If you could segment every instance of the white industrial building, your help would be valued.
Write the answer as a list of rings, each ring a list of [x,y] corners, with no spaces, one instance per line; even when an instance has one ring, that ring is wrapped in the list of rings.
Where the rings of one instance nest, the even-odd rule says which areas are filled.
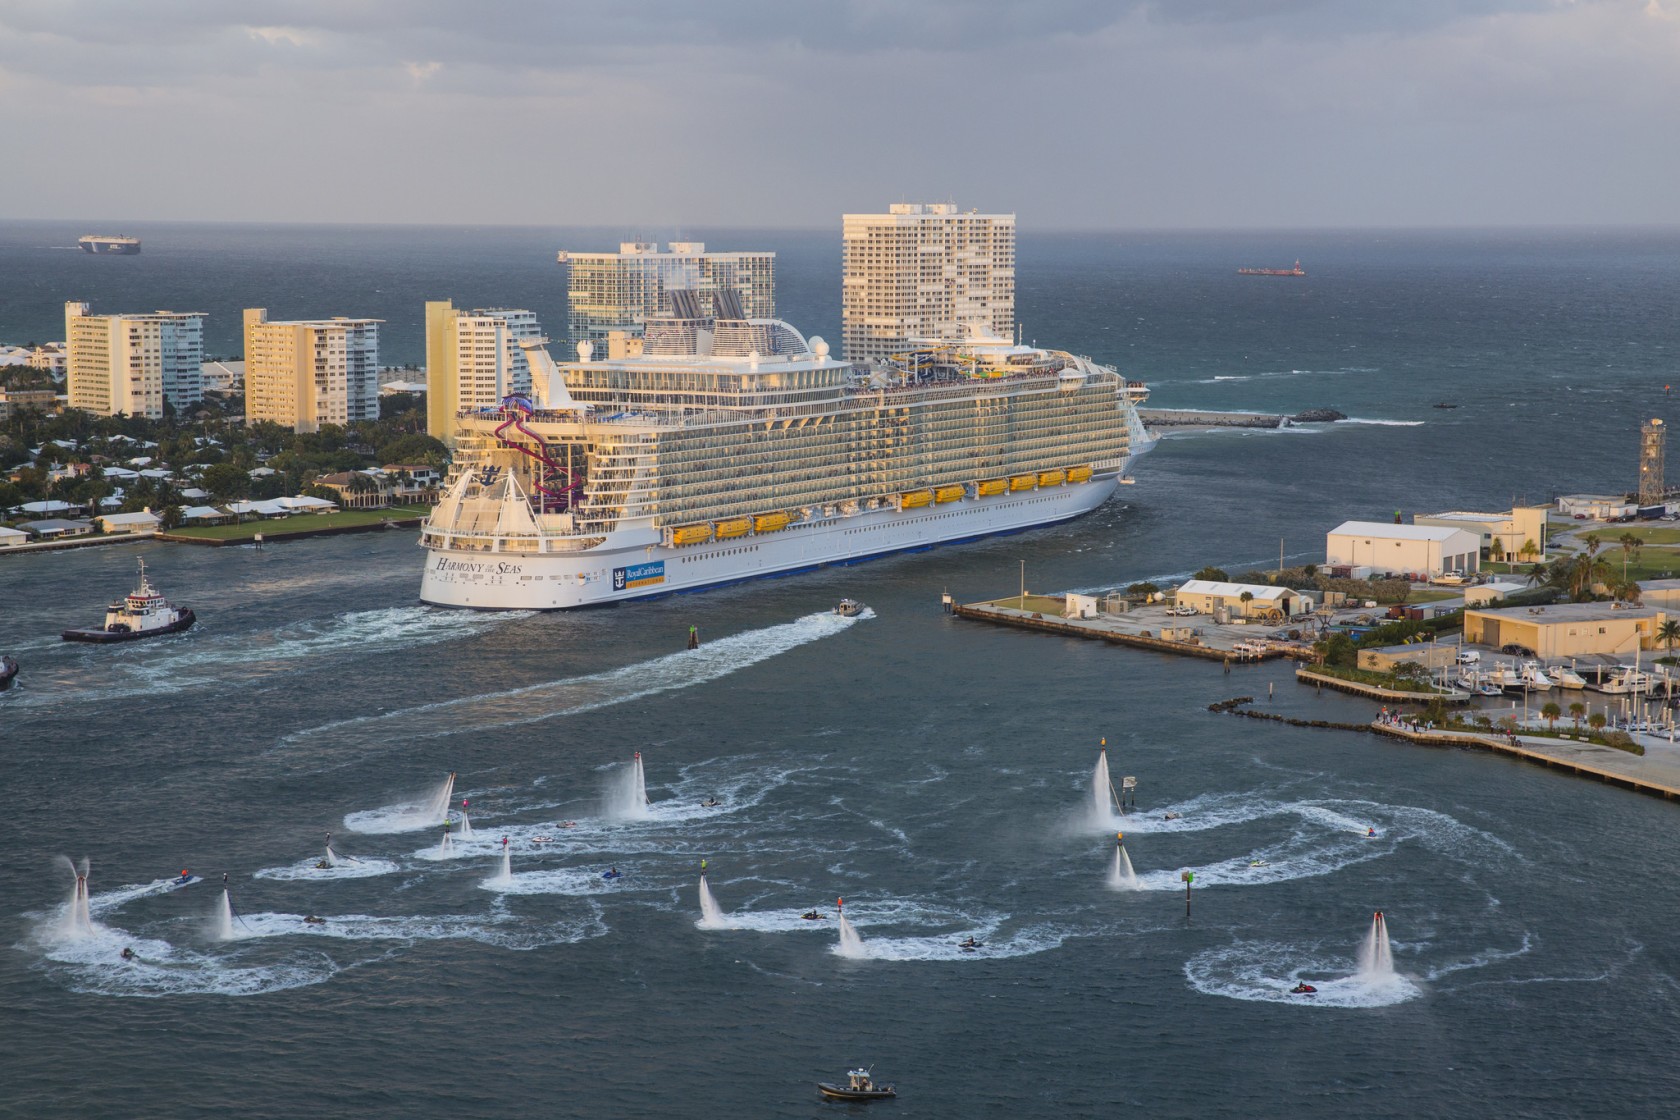
[[[1348,521],[1326,534],[1326,561],[1328,565],[1370,569],[1374,573],[1417,574],[1432,578],[1448,573],[1468,575],[1479,570],[1481,540],[1479,532],[1441,526],[1392,524],[1380,522]]]

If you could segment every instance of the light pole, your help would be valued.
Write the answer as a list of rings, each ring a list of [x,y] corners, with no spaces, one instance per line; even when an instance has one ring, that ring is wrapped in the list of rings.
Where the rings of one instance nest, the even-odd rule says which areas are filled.
[[[1025,563],[1024,558],[1019,561],[1020,565],[1020,610],[1025,611],[1025,582],[1024,571]]]

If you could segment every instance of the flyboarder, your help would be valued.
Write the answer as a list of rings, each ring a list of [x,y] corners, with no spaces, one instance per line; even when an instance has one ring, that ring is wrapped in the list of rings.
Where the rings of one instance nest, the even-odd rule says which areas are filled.
[[[696,626],[692,625],[688,628],[687,645],[687,649],[694,650],[699,648],[699,640]]]

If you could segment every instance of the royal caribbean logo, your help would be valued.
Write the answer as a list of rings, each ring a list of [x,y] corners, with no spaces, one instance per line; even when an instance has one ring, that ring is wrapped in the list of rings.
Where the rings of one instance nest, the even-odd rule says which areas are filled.
[[[613,590],[626,590],[663,583],[665,578],[665,565],[663,561],[657,561],[617,568],[613,572]]]

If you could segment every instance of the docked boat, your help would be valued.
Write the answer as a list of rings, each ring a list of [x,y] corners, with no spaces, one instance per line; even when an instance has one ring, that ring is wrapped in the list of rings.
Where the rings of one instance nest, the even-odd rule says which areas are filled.
[[[893,1086],[877,1086],[872,1079],[871,1071],[867,1069],[855,1069],[848,1072],[848,1085],[840,1086],[829,1083],[817,1083],[819,1092],[828,1099],[862,1101],[894,1098],[897,1094]]]
[[[1523,686],[1530,691],[1550,691],[1554,686],[1554,682],[1541,667],[1538,662],[1533,660],[1523,662],[1518,673],[1519,678]]]
[[[95,630],[64,630],[62,640],[95,643],[110,643],[128,641],[186,631],[197,621],[192,610],[175,606],[167,600],[150,584],[141,559],[139,583],[135,591],[109,606],[102,628]]]
[[[1547,674],[1555,684],[1562,688],[1574,690],[1585,689],[1587,683],[1584,678],[1569,668],[1556,666],[1546,670]]]
[[[641,340],[609,342],[605,358],[579,343],[579,361],[556,364],[540,338],[521,341],[531,374],[531,394],[503,396],[495,407],[457,413],[451,474],[421,532],[423,602],[476,609],[563,609],[652,597],[1046,525],[1084,515],[1110,498],[1135,457],[1154,445],[1135,409],[1139,396],[1115,370],[1078,355],[982,336],[921,344],[864,374],[781,320],[699,315],[691,299],[673,300],[687,311],[649,317]]]
[[[86,253],[101,255],[138,255],[141,251],[141,242],[139,238],[122,235],[87,235],[78,239],[79,247]]]
[[[843,598],[834,609],[834,614],[846,617],[855,617],[861,614],[865,608],[864,604],[848,598]]]
[[[9,687],[17,675],[19,670],[18,662],[9,655],[0,655],[0,690]]]
[[[1600,691],[1609,694],[1642,694],[1652,691],[1655,686],[1654,678],[1649,674],[1632,667],[1622,666],[1607,677],[1602,677],[1596,688]]]

